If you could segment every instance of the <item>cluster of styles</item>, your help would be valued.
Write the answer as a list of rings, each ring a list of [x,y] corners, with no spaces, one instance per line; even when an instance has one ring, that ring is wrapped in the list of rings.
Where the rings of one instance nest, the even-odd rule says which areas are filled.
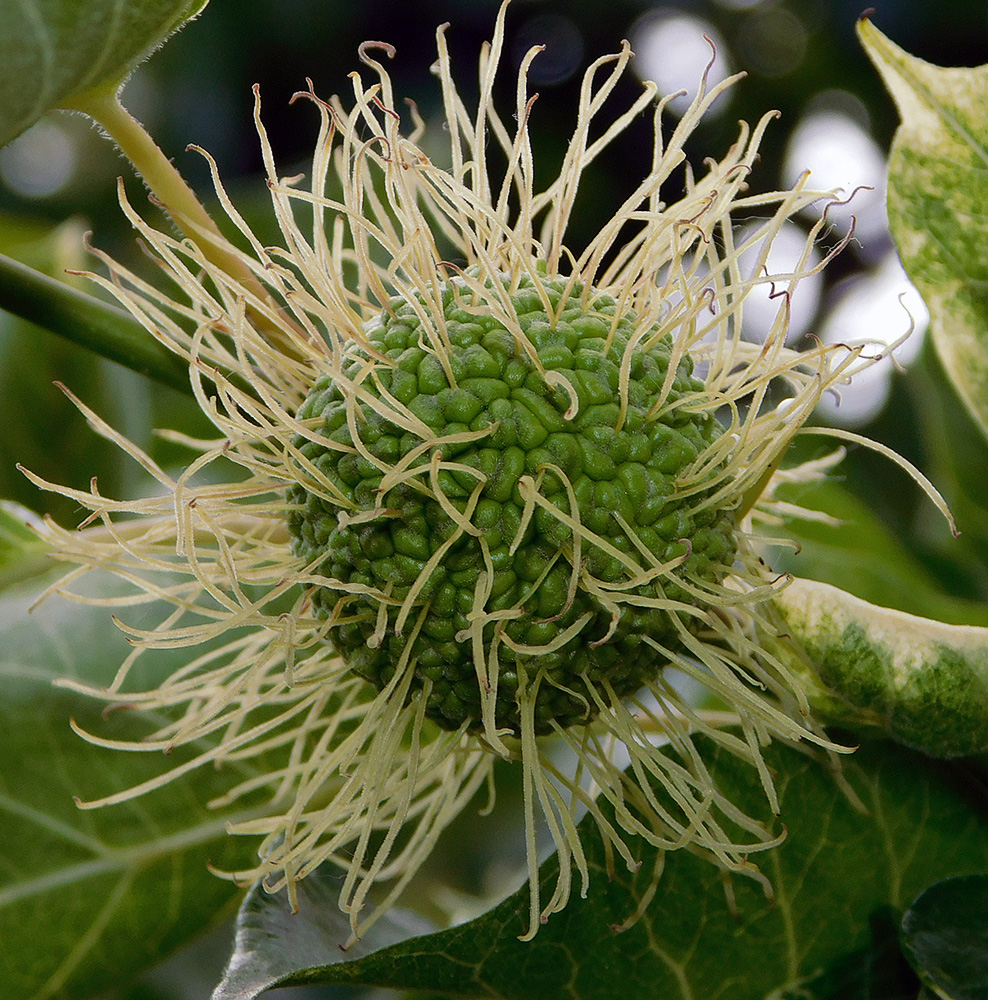
[[[199,766],[256,761],[249,778],[238,767],[222,801],[234,833],[260,836],[258,867],[230,876],[288,890],[326,860],[344,869],[339,899],[356,937],[399,896],[446,828],[507,759],[521,767],[531,896],[530,935],[591,876],[576,822],[589,813],[614,862],[635,866],[632,837],[666,850],[687,847],[764,882],[750,855],[780,839],[717,788],[692,737],[698,732],[755,768],[773,809],[777,796],[760,751],[769,739],[809,740],[833,752],[775,646],[771,599],[786,582],[761,561],[760,533],[786,513],[772,498],[776,481],[818,474],[821,466],[777,470],[822,394],[873,361],[854,346],[787,345],[789,298],[811,271],[828,193],[809,190],[804,176],[791,191],[749,194],[748,178],[770,114],[697,175],[685,163],[684,142],[728,82],[700,92],[667,135],[654,84],[608,121],[600,116],[632,59],[627,46],[586,70],[570,142],[552,183],[537,188],[531,140],[538,109],[526,81],[537,47],[520,62],[511,114],[501,117],[491,98],[504,44],[504,8],[479,62],[479,106],[468,110],[455,85],[443,27],[437,32],[441,122],[425,124],[396,101],[379,42],[361,48],[370,83],[355,73],[350,100],[300,93],[320,114],[320,130],[307,180],[279,177],[257,103],[255,115],[283,245],[263,246],[228,198],[210,158],[218,197],[247,250],[189,224],[183,240],[151,227],[124,200],[123,207],[167,276],[166,293],[106,256],[103,283],[154,336],[186,361],[199,404],[217,431],[175,476],[83,407],[92,425],[131,455],[159,484],[149,497],[119,500],[45,483],[92,511],[85,532],[47,526],[60,556],[73,564],[61,591],[90,570],[112,570],[129,585],[127,594],[101,603],[161,608],[156,627],[124,627],[136,648],[107,688],[82,688],[104,701],[164,711],[172,721],[131,749],[193,748],[182,764],[141,786],[86,805],[108,805],[148,791]],[[639,184],[587,246],[566,243],[583,173],[618,134],[649,114],[655,138]],[[811,205],[818,209],[796,269],[780,276],[766,266],[775,235]],[[187,646],[187,663],[144,691],[130,684],[135,661]],[[778,314],[757,343],[741,335],[746,298],[771,287]],[[548,900],[539,895],[536,837],[544,824],[559,854],[559,878]],[[728,728],[683,697],[671,674],[693,677],[732,718]],[[267,811],[238,817],[238,802],[267,790]],[[567,772],[554,749],[562,743],[579,763]]]

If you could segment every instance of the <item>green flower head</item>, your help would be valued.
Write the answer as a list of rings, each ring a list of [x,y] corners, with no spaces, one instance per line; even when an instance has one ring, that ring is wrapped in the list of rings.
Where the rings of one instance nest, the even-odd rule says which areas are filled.
[[[161,609],[155,624],[119,622],[136,647],[107,688],[85,691],[108,702],[154,709],[170,720],[136,746],[85,733],[95,744],[132,749],[194,748],[188,760],[145,785],[86,806],[112,805],[206,764],[227,764],[232,786],[218,807],[263,792],[270,804],[261,817],[231,828],[260,838],[257,867],[231,876],[287,890],[325,861],[345,871],[339,899],[356,936],[401,893],[452,819],[489,783],[498,759],[522,769],[531,895],[530,935],[591,877],[576,828],[581,813],[592,815],[615,863],[636,864],[628,839],[703,852],[720,866],[765,880],[749,857],[779,838],[740,810],[714,784],[691,737],[700,731],[756,769],[770,804],[777,798],[760,750],[772,738],[831,746],[811,718],[799,684],[762,636],[776,634],[766,603],[787,582],[762,562],[757,528],[786,514],[771,498],[773,481],[820,471],[775,470],[822,395],[871,361],[855,346],[787,345],[789,301],[801,279],[820,265],[810,256],[825,219],[810,227],[799,266],[777,275],[765,266],[773,239],[791,216],[828,197],[800,180],[793,190],[751,195],[746,185],[770,114],[696,174],[685,164],[684,142],[728,82],[700,92],[668,135],[652,83],[630,106],[604,121],[601,113],[633,56],[627,46],[586,70],[570,142],[553,181],[540,187],[530,139],[538,114],[526,78],[538,47],[521,60],[514,105],[503,118],[490,96],[503,56],[504,8],[480,61],[479,106],[468,109],[455,85],[442,27],[436,34],[444,128],[429,130],[395,98],[379,42],[364,45],[350,100],[301,94],[319,114],[320,130],[306,179],[279,177],[257,105],[255,112],[281,244],[265,247],[241,218],[214,171],[218,199],[242,238],[227,242],[188,221],[185,241],[149,226],[124,200],[124,208],[170,281],[151,285],[109,258],[103,283],[156,338],[186,360],[199,404],[218,432],[215,441],[182,441],[197,453],[175,477],[83,407],[93,426],[129,453],[161,486],[156,496],[124,501],[35,481],[74,498],[91,512],[83,532],[47,527],[60,557],[74,564],[61,590],[90,570],[113,571],[128,587],[114,604]],[[646,114],[654,121],[653,155],[633,193],[585,247],[566,241],[585,170],[628,125]],[[760,285],[774,289],[775,320],[757,344],[741,335],[745,299]],[[186,664],[142,691],[133,664],[181,646]],[[536,840],[541,827],[557,847],[561,874],[547,899],[539,893]],[[680,693],[682,674],[704,686],[724,710],[704,713]]]

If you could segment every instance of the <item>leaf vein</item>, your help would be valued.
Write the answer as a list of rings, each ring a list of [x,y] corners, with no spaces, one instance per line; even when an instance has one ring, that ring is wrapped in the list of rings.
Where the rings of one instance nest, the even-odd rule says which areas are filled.
[[[121,849],[109,849],[102,857],[48,872],[41,876],[0,889],[0,908],[23,899],[28,898],[77,881],[112,872],[137,868],[165,855],[190,848],[227,835],[226,828],[227,821],[236,822],[247,820],[248,815],[219,819],[172,835]]]
[[[127,893],[130,889],[137,870],[136,867],[123,874],[90,926],[49,979],[31,1000],[47,1000],[58,995],[70,975],[102,937],[113,915],[123,902]]]

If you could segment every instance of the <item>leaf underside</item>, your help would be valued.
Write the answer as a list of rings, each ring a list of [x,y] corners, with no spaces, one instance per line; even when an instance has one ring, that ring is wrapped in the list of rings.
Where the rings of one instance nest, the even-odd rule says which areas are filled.
[[[3,4],[0,37],[0,65],[5,69],[0,77],[0,145],[7,143],[51,109],[64,104],[73,96],[101,85],[117,83],[169,35],[203,8],[207,0],[25,0]]]
[[[148,779],[168,768],[162,754],[128,754],[90,746],[69,729],[69,719],[119,738],[139,738],[150,730],[149,720],[137,713],[118,710],[104,722],[99,703],[51,685],[56,676],[78,677],[92,683],[108,683],[129,647],[109,619],[109,610],[81,607],[54,596],[29,613],[39,577],[33,576],[34,587],[7,587],[0,595],[0,732],[3,736],[0,811],[0,1000],[83,1000],[120,983],[158,961],[217,917],[240,894],[236,886],[209,873],[208,866],[234,870],[244,865],[250,845],[225,833],[225,818],[203,806],[230,778],[209,768],[133,802],[90,812],[77,809],[72,796],[97,797]]]

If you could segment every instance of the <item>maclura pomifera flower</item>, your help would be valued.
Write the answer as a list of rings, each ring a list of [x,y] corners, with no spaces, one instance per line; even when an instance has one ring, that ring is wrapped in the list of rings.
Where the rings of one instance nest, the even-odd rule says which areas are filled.
[[[245,779],[236,766],[221,807],[266,789],[270,808],[230,830],[261,837],[256,868],[231,875],[287,891],[324,861],[344,870],[339,900],[356,936],[398,897],[452,819],[492,780],[495,760],[515,761],[522,770],[531,907],[529,936],[590,877],[576,822],[589,813],[616,862],[637,865],[630,839],[702,852],[723,868],[763,879],[749,856],[781,838],[735,806],[714,783],[691,737],[700,732],[755,767],[771,807],[778,801],[760,750],[772,737],[834,749],[811,718],[803,692],[770,641],[772,618],[761,609],[786,581],[762,562],[757,528],[786,512],[771,500],[773,475],[822,394],[873,360],[855,346],[787,345],[789,301],[801,278],[822,266],[811,254],[827,219],[821,211],[792,273],[770,274],[766,262],[774,237],[793,215],[828,198],[802,178],[791,191],[751,195],[746,184],[770,114],[696,175],[684,162],[683,143],[728,82],[705,86],[667,136],[653,84],[618,114],[600,119],[633,55],[627,46],[586,70],[572,136],[554,181],[538,188],[531,139],[538,112],[526,78],[538,47],[521,60],[512,112],[503,118],[491,101],[504,41],[504,8],[480,61],[478,108],[469,110],[455,86],[443,29],[436,32],[444,124],[427,138],[416,108],[396,102],[381,43],[366,43],[360,54],[372,80],[353,74],[353,99],[325,101],[305,91],[321,122],[308,178],[279,177],[256,101],[255,115],[282,245],[263,246],[228,198],[210,157],[218,199],[240,237],[227,242],[179,217],[186,239],[156,229],[122,203],[168,281],[152,284],[102,254],[110,276],[97,278],[157,339],[186,360],[197,401],[219,433],[214,441],[180,440],[198,453],[181,474],[171,475],[80,403],[91,424],[135,459],[160,485],[155,495],[129,501],[34,481],[75,499],[91,512],[80,532],[47,525],[58,557],[76,565],[58,586],[66,594],[87,571],[110,571],[128,584],[127,594],[100,603],[163,609],[152,628],[119,621],[135,648],[107,688],[80,688],[110,703],[154,709],[172,719],[138,745],[84,733],[93,743],[138,751],[207,746],[156,780],[86,806],[108,805],[147,792],[200,766],[263,760],[265,769]],[[654,121],[653,156],[636,188],[587,246],[566,243],[583,172],[624,128],[648,113]],[[187,663],[149,690],[134,690],[130,668],[153,650],[187,648]],[[758,343],[742,336],[744,301],[760,286],[772,288],[777,315]],[[536,838],[546,827],[559,854],[559,878],[549,899],[540,898]],[[693,707],[669,670],[696,680],[730,711],[732,727]],[[571,750],[575,768],[560,764],[559,745]]]

